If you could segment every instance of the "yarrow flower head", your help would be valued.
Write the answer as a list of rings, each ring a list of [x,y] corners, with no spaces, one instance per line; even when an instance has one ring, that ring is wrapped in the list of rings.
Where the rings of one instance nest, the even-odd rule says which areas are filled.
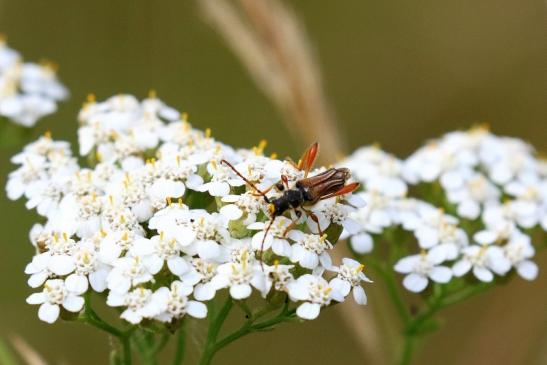
[[[200,131],[191,126],[186,115],[166,105],[152,93],[143,102],[130,95],[118,95],[101,102],[90,97],[79,114],[79,154],[88,158],[89,166],[79,166],[68,143],[53,140],[50,135],[42,136],[11,159],[19,167],[10,174],[6,188],[10,199],[26,198],[28,209],[35,209],[47,221],[34,227],[30,238],[37,251],[25,271],[29,276],[29,286],[43,290],[28,297],[29,304],[41,304],[39,317],[48,322],[54,322],[62,311],[79,312],[84,308],[84,296],[104,291],[107,305],[120,308],[120,317],[131,324],[158,322],[172,326],[188,315],[198,318],[207,317],[207,308],[203,302],[225,294],[239,302],[256,293],[267,300],[284,296],[297,304],[296,315],[306,319],[316,318],[320,308],[342,301],[352,292],[356,303],[366,304],[366,296],[361,284],[370,281],[364,274],[362,265],[348,258],[338,267],[333,264],[329,252],[333,249],[342,227],[355,230],[359,226],[350,216],[359,204],[349,192],[307,204],[302,210],[289,208],[272,216],[271,202],[281,198],[286,191],[296,191],[296,183],[306,175],[302,166],[264,156],[265,141],[251,149],[234,149],[214,139],[210,130]],[[346,181],[350,170],[334,171]],[[328,170],[318,169],[309,172],[310,177]]]
[[[19,125],[26,127],[32,127],[40,118],[53,113],[57,110],[57,102],[67,98],[68,93],[65,87],[58,81],[53,64],[45,62],[41,64],[23,62],[21,55],[16,51],[8,47],[4,38],[0,35],[0,116],[7,118]]]
[[[358,223],[361,228],[345,230],[341,237],[349,239],[353,250],[358,254],[380,255],[382,248],[376,249],[376,241],[387,241],[398,254],[398,261],[394,262],[394,270],[405,275],[403,286],[413,292],[423,292],[430,280],[443,284],[472,273],[477,281],[492,282],[498,276],[505,276],[514,268],[525,279],[532,280],[537,276],[538,268],[532,259],[536,251],[532,242],[533,232],[546,231],[547,182],[544,159],[538,158],[531,146],[516,138],[500,137],[490,133],[485,127],[477,127],[470,130],[449,133],[419,149],[405,160],[400,160],[375,146],[361,148],[341,163],[353,168],[354,176],[362,183],[363,191],[356,194],[367,203],[364,207],[349,213],[349,217]],[[421,251],[417,254],[410,252],[415,245]]]

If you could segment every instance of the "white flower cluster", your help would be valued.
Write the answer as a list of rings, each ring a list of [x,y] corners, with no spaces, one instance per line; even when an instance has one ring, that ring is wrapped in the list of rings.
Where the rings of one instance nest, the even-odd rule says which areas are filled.
[[[54,68],[51,64],[39,64],[24,62],[18,52],[8,47],[4,39],[0,39],[0,115],[5,117],[22,126],[31,127],[41,118],[56,111],[57,107],[57,102],[66,98],[68,94],[67,90],[57,79]]]
[[[338,266],[333,266],[328,252],[334,248],[328,236],[316,234],[318,223],[323,233],[331,223],[345,225],[350,207],[343,204],[343,196],[322,201],[311,208],[320,222],[307,222],[308,216],[293,213],[277,217],[264,238],[264,233],[270,219],[266,202],[221,160],[226,159],[260,189],[277,183],[283,173],[290,187],[304,175],[294,164],[263,156],[263,144],[250,150],[236,150],[213,139],[209,130],[202,132],[191,127],[186,116],[167,106],[153,95],[141,102],[129,95],[119,95],[102,102],[89,100],[80,113],[80,153],[96,163],[87,168],[78,166],[67,143],[54,141],[47,135],[28,146],[11,160],[20,167],[9,175],[7,194],[12,200],[24,196],[29,209],[35,208],[46,221],[33,227],[30,235],[37,252],[26,268],[29,286],[42,289],[27,299],[30,304],[41,304],[38,317],[47,322],[55,322],[61,311],[80,312],[84,304],[84,292],[107,292],[107,305],[122,308],[121,317],[134,325],[145,319],[166,322],[175,321],[187,314],[201,319],[208,314],[203,302],[213,299],[219,290],[226,289],[234,300],[246,299],[255,291],[266,298],[278,290],[298,304],[297,315],[308,320],[317,317],[321,307],[344,300],[352,291],[356,303],[366,304],[366,296],[361,284],[369,279],[363,274],[363,265],[347,258]],[[281,193],[271,188],[267,196],[273,200]]]
[[[496,275],[504,276],[514,268],[523,279],[534,280],[539,270],[532,260],[535,253],[529,230],[547,230],[547,163],[537,158],[529,145],[518,139],[494,136],[486,128],[475,128],[468,131],[452,132],[418,150],[404,162],[376,147],[365,147],[355,152],[344,164],[352,169],[355,177],[363,183],[364,191],[359,193],[368,205],[349,215],[362,226],[358,231],[345,231],[342,237],[350,237],[352,247],[357,253],[364,254],[374,250],[374,238],[397,226],[413,233],[421,252],[401,259],[394,266],[395,271],[406,275],[402,284],[410,291],[420,292],[426,288],[429,280],[445,284],[455,277],[461,277],[470,272],[480,281],[491,282]],[[426,201],[407,197],[408,191],[418,191]],[[443,206],[444,210],[433,206],[430,202]],[[390,242],[394,245],[405,242]]]

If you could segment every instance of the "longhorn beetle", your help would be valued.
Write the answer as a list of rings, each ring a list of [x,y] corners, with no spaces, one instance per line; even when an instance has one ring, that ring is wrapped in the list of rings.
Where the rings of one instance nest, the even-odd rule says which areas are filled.
[[[241,174],[234,166],[224,159],[220,161],[229,167],[253,189],[258,195],[262,196],[268,205],[268,209],[271,219],[267,227],[261,244],[260,259],[262,266],[262,256],[264,243],[267,235],[272,225],[277,217],[282,215],[290,209],[293,209],[297,217],[285,230],[284,235],[293,228],[303,212],[309,216],[317,225],[319,234],[323,235],[319,223],[318,217],[312,212],[305,208],[313,205],[319,201],[350,193],[356,190],[360,184],[356,182],[345,185],[351,175],[350,170],[346,168],[332,168],[313,176],[307,177],[316,159],[319,147],[318,143],[314,143],[306,150],[298,162],[298,164],[291,162],[297,169],[304,171],[304,178],[297,181],[292,189],[289,187],[288,178],[282,174],[279,181],[263,191]],[[273,187],[283,193],[279,198],[269,199],[266,195]]]

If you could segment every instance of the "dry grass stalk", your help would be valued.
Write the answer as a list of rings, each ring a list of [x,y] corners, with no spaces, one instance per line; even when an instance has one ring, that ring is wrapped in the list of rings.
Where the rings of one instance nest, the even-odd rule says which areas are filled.
[[[324,95],[319,70],[302,27],[292,12],[277,0],[241,0],[237,1],[217,0],[200,0],[199,3],[206,17],[244,64],[257,84],[282,113],[288,129],[307,145],[319,140],[323,152],[322,158],[339,156],[343,151],[343,146],[330,109]]]
[[[232,50],[240,59],[257,84],[282,113],[289,130],[296,132],[307,145],[317,141],[321,143],[323,163],[332,163],[344,150],[335,120],[323,91],[320,72],[304,30],[294,14],[279,0],[199,0],[199,4],[207,19],[224,39]],[[377,326],[371,311],[367,311],[352,303],[347,303],[340,309],[346,325],[350,328],[367,358],[374,363],[381,363],[382,355]],[[343,255],[348,256],[348,251],[337,250],[335,259],[340,260]]]
[[[10,341],[13,347],[19,355],[25,362],[28,365],[47,365],[46,361],[42,358],[40,354],[34,349],[20,336],[15,335],[10,338]]]

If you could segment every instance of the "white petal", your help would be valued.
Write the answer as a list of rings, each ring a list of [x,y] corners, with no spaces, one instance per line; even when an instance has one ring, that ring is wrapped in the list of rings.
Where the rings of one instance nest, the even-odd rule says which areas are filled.
[[[74,261],[70,256],[64,255],[57,255],[52,257],[48,265],[49,270],[57,275],[61,276],[66,275],[72,272],[75,268]]]
[[[344,297],[348,295],[351,289],[351,285],[348,281],[340,279],[341,278],[335,278],[330,281],[330,285],[333,289],[334,290],[339,291]]]
[[[206,241],[199,242],[199,243],[197,248],[199,257],[203,259],[213,259],[219,256],[221,252],[219,244],[214,241],[210,240]]]
[[[176,230],[176,234],[174,235],[177,240],[182,246],[186,246],[190,244],[194,241],[196,237],[196,233],[191,229],[187,227],[183,227]]]
[[[26,302],[29,304],[41,304],[45,302],[47,298],[45,294],[43,293],[34,293],[27,297]]]
[[[273,240],[272,247],[272,251],[279,256],[290,257],[291,253],[291,246],[288,242],[287,240],[274,238]]]
[[[476,202],[472,200],[467,200],[458,205],[458,214],[463,217],[465,218],[472,219],[476,219],[480,214],[480,205]]]
[[[261,272],[260,273],[256,273],[251,279],[251,285],[261,292],[261,294],[264,298],[267,295],[270,289],[270,285],[268,285],[268,280],[266,280],[265,274]]]
[[[117,293],[127,293],[129,290],[131,286],[131,281],[130,279],[118,274],[119,275],[109,275],[107,279],[108,288],[112,291],[116,292]]]
[[[48,279],[49,275],[47,271],[44,271],[37,273],[30,276],[27,283],[32,288],[36,288],[40,286]]]
[[[486,244],[490,244],[496,241],[497,237],[497,235],[494,231],[482,230],[484,231],[477,232],[473,237],[474,239],[477,243],[485,245]]]
[[[328,252],[324,252],[319,255],[319,259],[320,263],[323,267],[327,269],[331,269],[333,265],[332,264],[332,260]]]
[[[303,300],[307,300],[309,297],[309,293],[306,287],[297,281],[298,282],[293,282],[288,284],[288,288],[289,294],[294,301]]]
[[[111,263],[115,260],[121,255],[122,249],[117,245],[113,239],[108,239],[108,238],[103,241],[99,250],[99,254],[98,256],[100,261],[104,263]]]
[[[124,305],[125,301],[125,294],[121,294],[111,291],[108,295],[107,300],[106,302],[108,306],[115,307],[121,306]]]
[[[219,212],[225,217],[229,220],[236,220],[240,218],[243,214],[243,212],[234,204],[229,204],[220,208]]]
[[[470,269],[471,271],[472,264],[467,260],[461,260],[457,262],[456,262],[452,269],[453,273],[456,277],[460,277],[464,275],[469,272]]]
[[[422,228],[421,228],[416,231],[416,235],[419,242],[420,247],[426,249],[430,248],[436,245],[439,241],[438,231],[434,229],[428,227],[424,227]]]
[[[456,170],[457,171],[450,171],[446,173],[441,176],[441,183],[445,189],[450,190],[456,189],[462,186],[463,182],[463,178],[461,172]]]
[[[258,232],[253,236],[252,241],[251,240],[253,249],[258,250],[266,250],[270,248],[272,244],[274,239],[271,235],[267,235],[265,239],[264,238],[264,232]]]
[[[41,305],[38,312],[38,316],[41,320],[46,322],[49,323],[54,323],[57,319],[59,315],[60,311],[59,305],[55,305],[47,302]]]
[[[216,290],[213,286],[208,283],[206,284],[199,284],[195,287],[194,292],[194,298],[200,301],[206,301],[212,299],[215,295]]]
[[[136,240],[131,247],[131,253],[137,256],[143,256],[150,255],[155,252],[154,251],[154,243],[152,242],[156,242],[158,241],[153,241],[159,237],[155,236],[156,237],[151,240],[145,238],[141,238]]]
[[[417,293],[422,291],[427,287],[428,281],[426,277],[422,275],[414,273],[411,273],[404,278],[403,283],[404,287],[408,289],[410,291]]]
[[[445,283],[449,282],[452,277],[452,270],[446,267],[442,266],[438,266],[433,268],[429,274],[429,277],[434,281],[438,283]]]
[[[299,261],[298,261],[302,267],[309,269],[314,269],[319,263],[319,258],[317,254],[315,253],[304,250],[302,250],[302,256],[301,256]]]
[[[65,285],[67,290],[75,294],[81,294],[86,292],[88,288],[88,281],[86,277],[82,275],[73,274],[69,276],[68,276],[65,281]]]
[[[181,257],[173,257],[175,258],[171,258],[167,261],[167,265],[170,271],[174,274],[179,276],[183,274],[187,271],[189,270],[189,266],[185,260]]]
[[[84,304],[84,299],[81,297],[72,295],[68,295],[65,299],[63,303],[63,307],[67,310],[71,312],[79,312],[82,308]]]
[[[251,286],[248,284],[238,284],[240,285],[235,285],[231,287],[230,288],[230,295],[235,299],[243,299],[249,297],[252,291]]]
[[[109,270],[107,269],[101,269],[89,274],[89,283],[94,291],[98,292],[102,292],[106,289],[107,285],[106,280]]]
[[[162,269],[164,264],[164,260],[158,256],[156,255],[151,255],[142,260],[145,266],[148,270],[153,275],[157,273]],[[135,285],[137,282],[137,280],[135,280]]]
[[[403,257],[395,264],[394,269],[396,272],[403,273],[409,273],[413,271],[416,264],[419,259],[420,258],[416,255],[412,255],[412,256]]]
[[[473,270],[474,275],[480,280],[484,282],[490,282],[492,281],[494,276],[493,275],[491,271],[483,267],[474,267]]]
[[[206,305],[200,302],[196,301],[188,301],[186,308],[186,312],[191,316],[197,318],[205,318],[207,315],[207,309]]]
[[[356,286],[353,290],[353,296],[356,303],[362,305],[366,305],[367,303],[367,297],[364,289],[360,286]]]
[[[517,271],[520,276],[524,279],[529,280],[533,280],[537,277],[538,273],[538,267],[534,262],[527,260],[522,262],[517,265]]]
[[[142,320],[142,315],[136,311],[129,309],[128,309],[124,311],[120,317],[133,324],[137,324],[141,322]]]
[[[373,242],[372,238],[369,234],[365,233],[362,233],[351,237],[351,246],[354,251],[359,254],[363,254],[371,252],[373,248]]]
[[[209,183],[209,191],[210,195],[215,196],[219,196],[221,197],[229,194],[230,192],[230,186],[228,183],[220,182],[213,182]]]
[[[203,179],[201,176],[197,175],[189,175],[186,181],[186,186],[190,189],[196,190],[195,189],[203,184]]]
[[[301,304],[298,308],[296,314],[301,318],[311,320],[317,318],[320,312],[320,305],[315,303],[306,303],[308,302]]]

